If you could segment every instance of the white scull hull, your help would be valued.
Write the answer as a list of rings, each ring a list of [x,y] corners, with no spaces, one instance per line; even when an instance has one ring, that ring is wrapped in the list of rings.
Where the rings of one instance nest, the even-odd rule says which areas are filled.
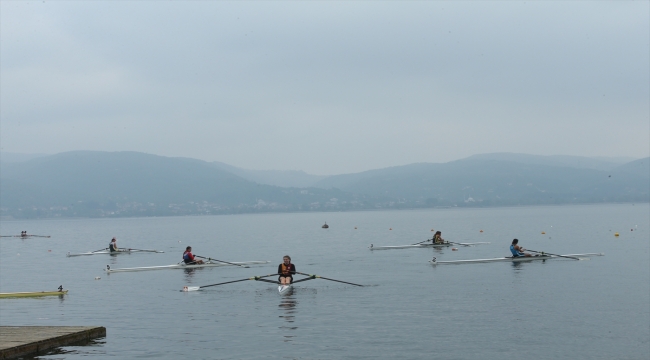
[[[521,262],[552,259],[558,258],[577,257],[604,256],[604,253],[587,253],[583,254],[569,254],[560,256],[556,255],[545,255],[526,257],[523,256],[519,257],[505,257],[501,258],[479,259],[464,260],[442,261],[438,261],[434,258],[433,260],[429,261],[432,265],[449,264],[457,264],[476,263],[499,262]]]
[[[129,268],[123,268],[113,269],[108,266],[105,270],[107,273],[122,272],[148,271],[151,270],[179,269],[185,269],[204,268],[211,267],[234,266],[226,263],[212,262],[209,261],[203,264],[196,264],[188,265],[182,262],[177,264],[172,265],[160,266],[141,267]],[[231,262],[231,264],[242,265],[251,265],[266,264],[270,261],[246,261],[244,262]]]
[[[418,248],[439,248],[452,246],[456,245],[465,246],[469,246],[481,244],[489,244],[489,242],[477,242],[475,243],[452,243],[434,244],[428,243],[408,245],[388,246],[374,246],[372,243],[369,248],[371,250],[387,250],[395,249]]]
[[[91,252],[79,253],[72,253],[68,252],[66,255],[67,257],[82,256],[90,255],[107,254],[113,255],[122,254],[127,254],[139,252],[147,252],[160,253],[164,253],[164,251],[153,250],[127,249],[120,249],[117,251],[111,252],[108,250],[104,250]]]
[[[293,285],[289,284],[290,285],[282,285],[278,286],[278,291],[280,295],[285,295],[291,292]]]

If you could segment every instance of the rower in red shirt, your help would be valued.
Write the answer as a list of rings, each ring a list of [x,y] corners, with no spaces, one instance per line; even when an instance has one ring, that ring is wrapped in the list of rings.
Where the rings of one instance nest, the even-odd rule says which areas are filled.
[[[185,251],[183,254],[183,260],[186,264],[190,265],[199,264],[204,264],[203,260],[197,259],[196,260],[193,254],[192,255],[192,250],[191,246],[187,246]]]

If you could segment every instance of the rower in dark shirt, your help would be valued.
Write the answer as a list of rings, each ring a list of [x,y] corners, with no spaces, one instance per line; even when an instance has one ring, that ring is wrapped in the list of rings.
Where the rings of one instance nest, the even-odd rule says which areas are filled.
[[[435,244],[444,244],[445,242],[443,238],[441,236],[441,231],[437,231],[432,239],[432,243]]]
[[[292,283],[293,279],[292,274],[296,273],[295,265],[291,263],[291,258],[286,254],[283,258],[283,262],[278,267],[279,281],[281,285],[288,285]]]
[[[119,251],[116,243],[116,239],[114,236],[109,244],[109,251],[111,252],[115,252]]]

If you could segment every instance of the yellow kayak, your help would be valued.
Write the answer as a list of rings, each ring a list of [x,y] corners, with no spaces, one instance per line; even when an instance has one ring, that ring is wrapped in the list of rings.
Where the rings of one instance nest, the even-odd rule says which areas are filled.
[[[20,292],[4,293],[0,293],[0,298],[4,298],[27,297],[32,297],[49,296],[64,295],[68,293],[68,290],[64,290],[60,291],[52,291],[30,292]]]

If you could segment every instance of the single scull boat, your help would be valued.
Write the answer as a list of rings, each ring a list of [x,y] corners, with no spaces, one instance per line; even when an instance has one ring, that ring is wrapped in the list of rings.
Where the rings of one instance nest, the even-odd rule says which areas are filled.
[[[238,265],[251,265],[266,264],[270,261],[254,261],[236,262],[228,263],[209,261],[204,262],[206,263],[200,264],[193,264],[189,265],[182,262],[176,264],[163,266],[138,267],[132,268],[120,268],[114,269],[107,265],[105,270],[107,273],[122,272],[127,272],[142,271],[153,270],[176,269],[190,269],[197,268],[214,267],[218,267],[227,266],[231,264]]]
[[[29,292],[18,292],[4,293],[0,293],[0,298],[6,298],[27,297],[34,297],[49,296],[53,296],[64,295],[68,293],[68,290],[64,290],[61,285],[57,291],[51,291]]]
[[[464,243],[445,242],[446,243],[439,244],[425,243],[408,245],[388,246],[374,246],[372,243],[369,248],[371,250],[387,250],[396,249],[417,248],[439,248],[452,246],[456,245],[467,246],[471,246],[481,244],[489,244],[489,242]]]
[[[545,254],[537,256],[525,257],[526,256],[512,257],[513,256],[498,258],[481,259],[463,260],[442,261],[438,261],[435,257],[429,262],[433,265],[446,264],[456,264],[475,263],[498,262],[508,261],[513,262],[520,262],[540,260],[545,260],[559,258],[564,258],[568,257],[570,258],[587,259],[591,256],[604,256],[604,253],[587,253],[583,254],[578,254],[556,255]]]
[[[294,281],[288,285],[278,285],[278,294],[283,295],[290,294],[294,284],[299,282],[306,281],[319,278],[322,279],[356,286],[363,287],[364,285],[328,278],[313,274],[308,274],[299,272],[295,272],[295,274],[299,274],[307,277]],[[269,280],[264,278],[272,276],[277,276],[280,274],[269,274],[262,276],[256,276],[248,278],[243,279],[224,282],[215,284],[200,286],[184,286],[181,291],[186,292],[197,291],[207,287],[209,287],[227,284],[244,281],[251,280],[267,282],[274,284],[279,284],[278,280]]]
[[[96,251],[81,253],[72,253],[68,252],[66,255],[67,257],[80,256],[90,255],[105,254],[117,255],[118,254],[128,254],[138,252],[164,253],[164,251],[160,251],[151,249],[120,249],[112,252],[107,249],[104,249]]]

